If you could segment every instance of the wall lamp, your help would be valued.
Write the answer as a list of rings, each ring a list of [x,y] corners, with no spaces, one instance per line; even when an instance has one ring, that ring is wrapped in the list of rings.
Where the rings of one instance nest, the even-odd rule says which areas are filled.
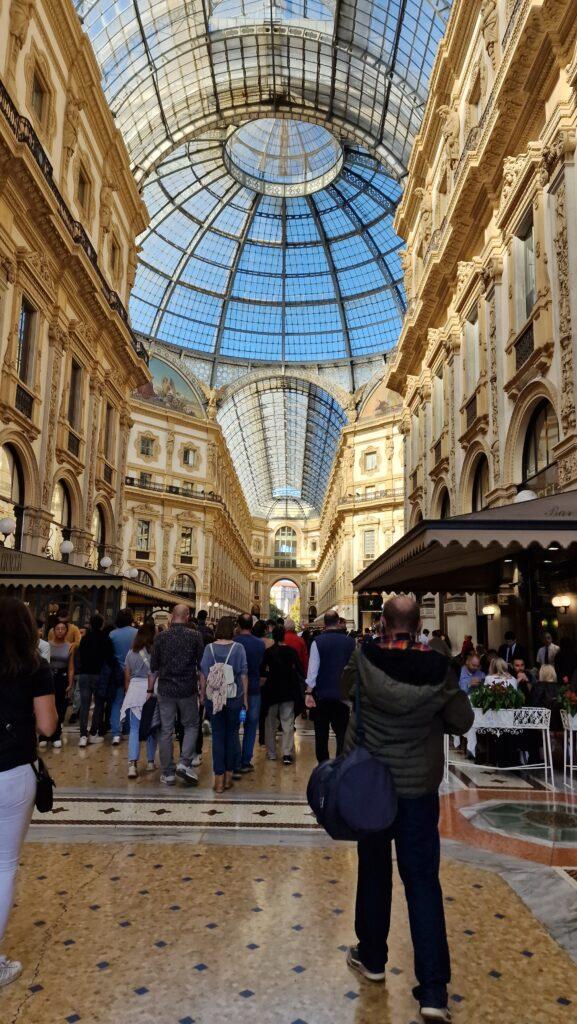
[[[557,609],[560,614],[567,614],[568,611],[571,605],[571,598],[567,595],[555,595],[552,599],[552,603],[553,607]]]
[[[493,620],[494,616],[498,614],[499,609],[497,605],[493,604],[488,604],[482,607],[482,614],[487,617],[489,621]]]

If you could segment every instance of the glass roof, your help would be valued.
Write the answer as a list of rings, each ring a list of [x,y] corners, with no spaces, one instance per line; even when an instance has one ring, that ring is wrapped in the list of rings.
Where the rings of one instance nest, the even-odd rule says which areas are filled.
[[[227,131],[210,132],[176,149],[148,179],[144,192],[152,223],[141,240],[140,263],[130,305],[133,327],[145,335],[210,355],[265,361],[330,361],[364,356],[388,350],[396,343],[405,309],[398,252],[401,244],[391,225],[401,189],[363,149],[345,147],[343,168],[337,180],[311,196],[282,198],[263,195],[240,184],[228,171],[222,158]]]
[[[233,394],[221,407],[218,416],[252,515],[265,517],[304,518],[319,514],[342,428],[347,421],[343,410],[329,394],[314,384],[295,378],[283,377],[249,382]]]
[[[314,193],[332,181],[339,174],[343,161],[343,152],[340,143],[322,126],[305,122],[279,118],[264,118],[248,122],[231,133],[224,146],[223,153],[225,165],[232,175],[244,185],[264,194],[279,196],[296,196]]]

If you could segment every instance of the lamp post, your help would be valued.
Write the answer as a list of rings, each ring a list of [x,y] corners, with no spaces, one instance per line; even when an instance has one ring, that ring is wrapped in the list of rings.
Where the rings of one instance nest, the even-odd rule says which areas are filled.
[[[6,546],[6,542],[9,537],[15,534],[16,530],[16,521],[13,517],[7,516],[0,519],[0,532],[3,536],[3,546]]]

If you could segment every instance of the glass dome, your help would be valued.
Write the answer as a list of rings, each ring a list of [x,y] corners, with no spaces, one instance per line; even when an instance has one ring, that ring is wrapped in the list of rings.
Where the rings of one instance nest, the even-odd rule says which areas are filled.
[[[278,196],[301,196],[315,192],[331,182],[339,174],[343,161],[342,147],[332,135],[320,125],[280,118],[264,118],[249,122],[233,132],[224,145],[223,154],[226,167],[238,181],[263,194]]]
[[[391,224],[402,189],[366,151],[345,143],[340,156],[342,164],[335,179],[312,195],[272,197],[241,183],[227,169],[223,149],[240,137],[244,147],[238,162],[250,152],[245,142],[254,142],[253,152],[267,153],[267,146],[279,156],[265,172],[271,178],[279,173],[281,139],[287,139],[287,122],[260,119],[231,134],[230,129],[208,132],[174,150],[149,177],[143,192],[152,222],[141,240],[140,262],[130,306],[133,327],[142,334],[208,355],[254,361],[331,361],[357,358],[388,351],[397,341],[405,308],[399,252],[402,245]],[[318,169],[330,154],[332,176],[338,144],[331,134],[315,124],[299,125],[292,133],[301,175],[309,173],[308,154],[316,154],[309,167]],[[262,122],[274,125],[268,136],[261,131]]]

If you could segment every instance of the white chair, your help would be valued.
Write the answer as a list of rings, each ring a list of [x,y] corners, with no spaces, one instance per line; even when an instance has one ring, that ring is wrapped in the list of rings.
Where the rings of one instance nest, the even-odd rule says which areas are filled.
[[[500,771],[520,771],[532,769],[544,769],[545,782],[555,789],[551,741],[549,729],[551,713],[550,709],[544,708],[520,707],[522,708],[483,712],[480,708],[475,708],[475,719],[474,726],[477,732],[493,734],[499,736],[506,733],[519,734],[528,729],[541,731],[544,762],[506,767],[490,766],[479,766],[493,768]],[[463,766],[463,762],[449,760],[450,738],[448,733],[445,737],[445,782],[449,782],[449,765]]]
[[[564,752],[564,770],[563,781],[566,788],[574,789],[573,773],[576,769],[574,762],[574,734],[577,733],[577,715],[571,716],[567,711],[561,710],[561,718],[563,726],[564,734],[563,748]]]

